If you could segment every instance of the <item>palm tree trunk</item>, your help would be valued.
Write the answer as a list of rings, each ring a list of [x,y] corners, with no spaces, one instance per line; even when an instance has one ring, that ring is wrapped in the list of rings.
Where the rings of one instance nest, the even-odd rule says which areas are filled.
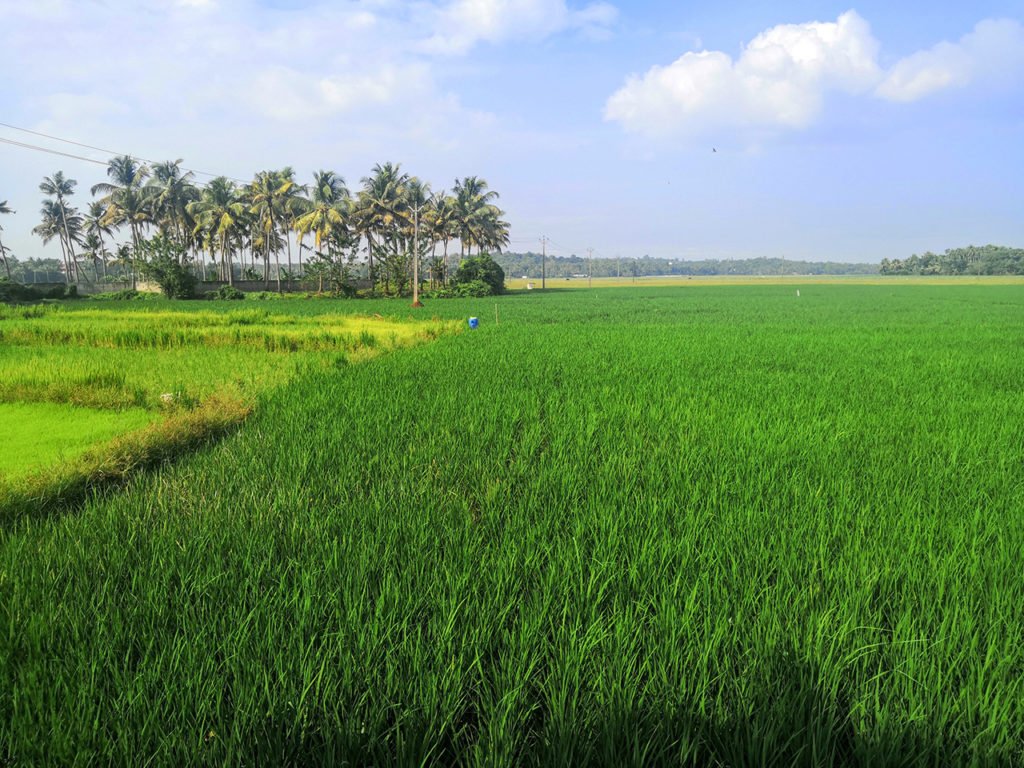
[[[228,284],[233,286],[233,271],[231,263],[230,255],[227,248],[227,241],[226,234],[222,234],[222,262],[225,268]]]
[[[103,282],[106,282],[107,275],[106,266],[106,255],[105,246],[103,241],[101,232],[97,230],[97,237],[100,247],[99,251],[102,264],[102,274]]]
[[[374,245],[372,233],[368,230],[366,235],[367,239],[368,257],[368,277],[371,284],[371,291],[375,289],[376,285],[374,265],[374,256],[373,258]]]
[[[66,285],[70,285],[71,281],[71,272],[72,268],[68,258],[65,239],[63,233],[58,233],[59,242],[61,247],[63,260],[65,269],[65,281]]]
[[[292,290],[292,269],[291,246],[290,240],[291,238],[291,233],[289,229],[286,233],[287,258],[289,277],[289,289]],[[280,291],[280,279],[279,281],[279,293]]]
[[[64,205],[63,198],[58,194],[57,200],[60,206],[61,214],[61,220],[63,228],[63,233],[67,240],[67,244],[73,259],[74,253],[71,243],[72,242],[67,225],[67,210]],[[68,265],[67,280],[70,280],[71,268],[71,264],[69,261]],[[77,281],[77,262],[74,266]],[[65,251],[65,259],[67,262],[67,254]]]
[[[6,250],[1,241],[0,243],[0,257],[3,261],[7,277],[8,280],[12,280],[10,265],[6,254]]]

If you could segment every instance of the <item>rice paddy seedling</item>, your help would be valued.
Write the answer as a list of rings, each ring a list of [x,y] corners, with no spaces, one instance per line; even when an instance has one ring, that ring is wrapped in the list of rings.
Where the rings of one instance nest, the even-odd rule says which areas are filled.
[[[1016,286],[802,285],[800,298],[790,284],[519,293],[499,298],[501,322],[356,364],[344,344],[261,397],[256,412],[231,434],[175,462],[130,475],[121,490],[92,495],[73,513],[12,517],[0,530],[0,758],[23,764],[813,765],[995,766],[1024,764],[1024,481],[1024,300]],[[388,315],[392,303],[276,302],[273,310],[312,323],[356,309]],[[494,299],[430,302],[444,322],[490,316]]]

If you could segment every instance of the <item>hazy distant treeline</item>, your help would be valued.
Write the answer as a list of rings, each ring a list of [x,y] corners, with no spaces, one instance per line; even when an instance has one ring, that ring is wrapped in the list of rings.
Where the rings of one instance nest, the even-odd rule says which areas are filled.
[[[878,264],[798,261],[779,258],[681,260],[646,257],[639,258],[594,258],[591,263],[593,277],[633,277],[669,275],[699,276],[720,275],[855,275],[879,274]],[[508,277],[541,277],[542,254],[533,252],[519,253],[494,254],[494,259],[500,264]],[[584,256],[573,255],[565,257],[547,257],[547,275],[554,278],[588,274],[588,259]]]
[[[912,275],[1024,275],[1024,249],[992,245],[979,247],[970,246],[946,250],[943,254],[927,252],[921,255],[915,254],[906,259],[883,260],[879,270],[881,274]]]

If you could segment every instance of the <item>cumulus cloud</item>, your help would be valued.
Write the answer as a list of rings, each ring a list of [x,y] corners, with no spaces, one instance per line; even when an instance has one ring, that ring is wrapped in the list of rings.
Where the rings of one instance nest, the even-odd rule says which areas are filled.
[[[654,66],[641,76],[633,76],[606,101],[604,116],[633,132],[654,137],[723,129],[754,130],[800,129],[809,126],[821,114],[828,93],[871,95],[892,101],[913,101],[943,89],[967,85],[980,78],[992,80],[1018,77],[1024,66],[1024,28],[1015,21],[983,21],[957,44],[944,43],[904,58],[886,72],[879,64],[880,46],[866,21],[852,10],[833,21],[779,25],[763,32],[743,48],[736,59],[721,51],[688,52],[667,66]]]
[[[432,25],[436,32],[422,45],[423,50],[434,53],[463,54],[480,42],[494,43],[514,39],[539,39],[569,29],[581,30],[592,35],[599,35],[610,27],[617,19],[617,9],[606,2],[595,2],[579,10],[570,9],[564,0],[453,0],[434,12]]]
[[[946,88],[963,87],[980,80],[1001,83],[1024,73],[1024,27],[1017,20],[983,20],[957,43],[942,42],[927,50],[918,52],[897,62],[877,88],[877,95],[888,100],[902,102],[914,101]]]
[[[668,66],[655,66],[641,77],[633,77],[606,102],[605,118],[622,123],[627,129],[655,136],[691,126],[765,126],[804,127],[819,114],[825,92],[833,90],[855,93],[867,91],[878,82],[880,72],[877,62],[878,44],[865,20],[852,10],[840,16],[837,21],[779,25],[756,36],[734,61],[727,53],[715,51],[688,52]]]

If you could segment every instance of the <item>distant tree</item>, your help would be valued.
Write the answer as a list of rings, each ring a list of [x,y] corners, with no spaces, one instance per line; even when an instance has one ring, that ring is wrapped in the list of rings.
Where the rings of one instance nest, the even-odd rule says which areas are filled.
[[[153,218],[163,233],[172,235],[177,242],[185,246],[191,241],[190,234],[195,227],[195,223],[188,211],[188,205],[199,198],[199,191],[193,182],[195,174],[191,171],[183,171],[181,164],[183,160],[179,159],[155,164],[152,169],[152,178],[147,182],[146,189]]]
[[[62,171],[57,171],[51,176],[45,177],[39,186],[39,190],[54,200],[45,201],[42,211],[43,223],[32,231],[42,236],[45,244],[56,235],[60,243],[66,266],[65,273],[67,283],[78,279],[77,260],[74,245],[77,240],[77,232],[73,232],[75,222],[81,223],[76,211],[67,205],[67,198],[73,194],[78,181],[64,176]]]
[[[139,261],[142,274],[157,283],[165,297],[173,299],[189,299],[194,297],[197,278],[185,264],[184,252],[186,248],[167,234],[159,233],[149,240],[141,240],[137,249],[142,252],[135,254]]]
[[[439,260],[433,255],[431,262],[431,277],[432,283],[436,281],[447,282],[448,278],[452,271],[448,262],[448,250],[450,241],[457,237],[456,199],[450,195],[439,195],[427,217],[427,223],[430,233],[431,239],[434,244],[441,243],[443,247],[443,253]]]
[[[282,230],[287,230],[287,225],[290,220],[289,205],[296,197],[294,173],[290,167],[279,171],[265,171],[258,174],[249,188],[250,212],[257,217],[257,231],[265,263],[264,280],[269,282],[269,260],[271,252],[275,257],[277,290],[281,291],[280,247],[282,243],[280,236]]]
[[[478,281],[482,282],[488,286],[492,294],[498,294],[504,291],[505,274],[501,267],[487,254],[480,255],[463,260],[454,277],[454,281],[457,285]]]
[[[880,266],[880,273],[890,275],[959,275],[966,274],[989,275],[999,275],[1024,274],[1024,249],[1017,249],[1003,246],[989,245],[978,247],[972,245],[966,247],[950,249],[941,254],[936,254],[929,251],[921,255],[913,254],[905,259],[884,259]]]
[[[102,277],[106,279],[106,262],[107,258],[106,245],[104,241],[104,235],[113,237],[112,228],[107,224],[105,207],[98,201],[91,201],[83,221],[86,240],[84,244],[94,259],[94,261],[98,259],[102,269]]]
[[[404,262],[405,251],[402,240],[404,236],[400,229],[400,223],[405,207],[405,188],[410,179],[409,175],[401,170],[400,164],[388,163],[374,165],[371,176],[361,178],[362,188],[358,195],[354,216],[357,231],[367,239],[369,277],[376,284],[378,277],[378,269],[382,266],[386,293],[389,289],[393,280],[397,280],[396,290],[400,294],[407,279],[407,266]]]
[[[64,262],[65,281],[69,284],[77,279],[77,257],[73,250],[73,243],[77,242],[81,231],[82,219],[75,209],[67,206],[65,202],[59,199],[53,200],[48,199],[43,201],[41,212],[42,222],[31,231],[42,238],[44,245],[56,237],[61,245]]]
[[[305,235],[312,233],[314,238],[314,254],[320,254],[326,251],[328,261],[334,261],[332,250],[337,242],[336,235],[346,230],[348,225],[347,216],[349,193],[342,178],[332,171],[319,171],[314,174],[314,181],[310,190],[310,197],[304,213],[295,219],[294,226],[299,238],[300,248],[300,269],[302,242]],[[322,271],[318,271],[318,276],[322,276]]]
[[[197,229],[203,231],[209,243],[218,243],[220,251],[223,279],[233,286],[233,266],[229,243],[236,233],[245,213],[246,207],[239,198],[236,186],[224,176],[213,179],[202,191],[199,200],[189,203],[188,210],[195,220]]]
[[[154,220],[152,208],[153,189],[144,185],[150,174],[150,169],[129,155],[113,157],[108,164],[107,172],[110,182],[102,182],[93,186],[91,190],[92,195],[103,195],[100,201],[106,208],[106,224],[117,227],[127,224],[130,230],[132,245],[137,248],[141,238],[142,228]]]
[[[481,245],[492,237],[488,230],[494,227],[502,212],[490,203],[498,197],[498,193],[489,189],[487,181],[473,175],[455,181],[453,191],[455,199],[457,230],[460,241],[460,252],[462,256],[471,255],[473,244]]]

